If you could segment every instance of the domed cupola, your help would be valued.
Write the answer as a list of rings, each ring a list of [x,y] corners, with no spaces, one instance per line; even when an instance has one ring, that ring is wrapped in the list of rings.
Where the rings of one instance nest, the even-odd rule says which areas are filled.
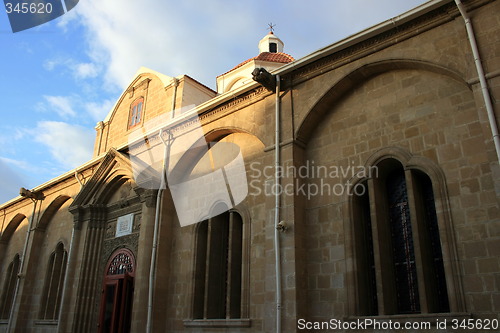
[[[259,49],[259,55],[251,58],[239,64],[227,72],[217,77],[217,93],[224,93],[237,88],[249,82],[253,82],[252,73],[255,68],[264,68],[270,72],[286,64],[295,60],[293,57],[285,53],[283,53],[284,45],[283,41],[275,35],[273,31],[271,31],[260,40],[258,45]]]
[[[259,49],[260,53],[266,52],[273,53],[281,53],[283,52],[284,44],[276,35],[274,35],[273,31],[270,31],[265,37],[260,40],[259,45]]]

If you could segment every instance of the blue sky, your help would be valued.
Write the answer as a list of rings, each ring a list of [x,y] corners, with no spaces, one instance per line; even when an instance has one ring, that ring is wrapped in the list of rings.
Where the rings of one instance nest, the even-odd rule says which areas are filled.
[[[275,32],[285,43],[285,51],[297,59],[375,24],[398,15],[425,2],[421,0],[322,0],[310,1],[298,0],[254,1],[205,0],[165,1],[81,0],[75,8],[58,19],[37,27],[13,34],[6,13],[0,12],[0,40],[2,45],[0,79],[1,113],[0,132],[0,203],[15,198],[20,187],[33,188],[92,159],[96,122],[103,120],[139,67],[145,66],[170,76],[186,74],[215,89],[215,77],[258,53],[257,43],[267,32],[267,23],[276,23]]]

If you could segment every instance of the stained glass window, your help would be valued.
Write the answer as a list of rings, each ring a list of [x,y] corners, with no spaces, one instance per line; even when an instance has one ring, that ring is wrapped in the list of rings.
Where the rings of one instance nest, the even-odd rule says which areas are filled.
[[[133,273],[134,266],[133,261],[131,257],[128,253],[124,252],[120,252],[113,258],[109,266],[107,271],[107,275],[119,275],[127,273],[129,274]]]
[[[370,188],[365,194],[353,196],[353,215],[356,263],[357,299],[359,303],[356,307],[357,315],[381,315],[427,313],[449,312],[450,308],[438,220],[432,182],[428,175],[418,170],[405,170],[399,162],[389,159],[380,164],[380,178],[370,182],[366,181],[361,184]]]
[[[389,217],[391,233],[392,251],[395,275],[397,294],[397,305],[398,313],[418,313],[420,309],[418,290],[417,274],[413,238],[412,226],[410,218],[407,189],[404,172],[401,168],[388,175],[387,188],[389,212]]]

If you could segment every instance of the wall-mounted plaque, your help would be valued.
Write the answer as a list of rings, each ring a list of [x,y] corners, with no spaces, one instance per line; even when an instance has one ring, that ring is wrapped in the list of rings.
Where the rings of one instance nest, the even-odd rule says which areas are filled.
[[[132,213],[126,215],[118,217],[116,226],[116,230],[115,237],[119,237],[123,236],[128,235],[132,232],[134,216],[134,214]]]

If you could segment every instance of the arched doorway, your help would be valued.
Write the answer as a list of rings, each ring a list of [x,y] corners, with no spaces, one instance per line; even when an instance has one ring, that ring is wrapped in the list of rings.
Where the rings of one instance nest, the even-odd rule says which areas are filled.
[[[106,266],[102,292],[99,321],[99,333],[128,333],[130,330],[134,280],[135,270],[135,260],[132,252],[127,249],[119,249],[112,254]]]

